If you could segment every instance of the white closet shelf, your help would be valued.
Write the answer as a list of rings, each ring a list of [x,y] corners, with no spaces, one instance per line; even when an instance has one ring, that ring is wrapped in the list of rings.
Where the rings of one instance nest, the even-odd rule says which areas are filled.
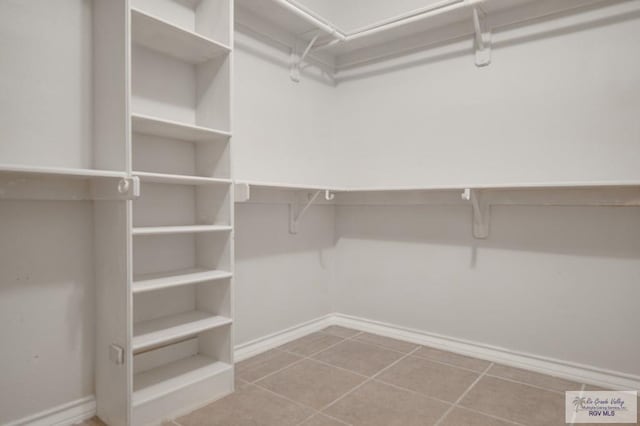
[[[141,114],[132,114],[132,132],[137,133],[189,142],[197,142],[195,143],[208,142],[225,141],[231,136],[230,132],[173,121]]]
[[[212,314],[207,312],[197,311],[190,312],[144,321],[134,324],[134,336],[132,340],[132,351],[136,352],[165,344],[209,330],[231,324],[232,320],[229,318]]]
[[[166,21],[135,8],[131,8],[131,32],[133,42],[137,44],[192,64],[200,64],[212,59],[230,52],[230,47],[208,38],[174,25]]]
[[[132,233],[135,236],[154,235],[177,234],[202,233],[219,232],[229,232],[233,229],[231,226],[221,225],[191,225],[189,226],[168,226],[146,227],[137,227],[133,228]]]
[[[131,176],[123,171],[116,171],[93,169],[53,167],[45,167],[29,165],[5,164],[0,164],[0,198],[9,199],[75,200],[114,200],[132,199],[139,194],[138,178]]]
[[[148,172],[134,171],[133,174],[139,177],[142,182],[176,184],[191,185],[229,185],[233,182],[229,179],[215,178],[210,178],[197,176],[181,175],[167,174]]]
[[[233,277],[231,272],[216,270],[208,270],[200,268],[189,269],[162,273],[146,274],[135,275],[132,287],[133,293],[139,293],[186,285],[190,285],[205,282],[227,279]]]
[[[134,376],[134,381],[133,405],[138,406],[142,404],[212,377],[231,370],[232,366],[204,355],[195,355],[176,361],[139,373]]]
[[[636,187],[640,188],[640,181],[603,181],[565,182],[545,182],[523,183],[478,184],[430,185],[419,186],[355,187],[324,186],[288,183],[278,183],[262,181],[234,181],[235,185],[240,186],[245,186],[276,190],[305,191],[315,191],[319,190],[340,193],[369,192],[437,191],[462,191],[466,189],[477,190],[533,190],[556,189],[586,189],[631,188]]]
[[[0,174],[5,175],[21,175],[25,177],[57,177],[75,179],[99,179],[126,178],[129,176],[124,172],[93,169],[73,168],[45,167],[26,165],[0,164]]]

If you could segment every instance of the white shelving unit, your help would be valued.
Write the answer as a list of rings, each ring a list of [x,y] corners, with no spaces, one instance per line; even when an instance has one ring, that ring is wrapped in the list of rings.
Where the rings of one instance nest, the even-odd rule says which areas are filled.
[[[95,173],[87,178],[119,184],[120,179],[135,185],[137,199],[112,206],[96,205],[98,277],[96,387],[97,413],[107,424],[115,426],[153,424],[233,392],[232,284],[233,272],[233,203],[230,148],[231,122],[232,0],[118,0],[94,2],[98,78],[105,81],[95,95],[105,103],[98,122],[104,168],[115,172]],[[112,140],[118,131],[122,146],[114,153]],[[112,74],[120,76],[113,83]]]

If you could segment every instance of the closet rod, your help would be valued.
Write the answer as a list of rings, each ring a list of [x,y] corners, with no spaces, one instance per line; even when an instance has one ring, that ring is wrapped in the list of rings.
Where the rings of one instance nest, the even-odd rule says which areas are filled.
[[[472,7],[482,3],[483,0],[444,0],[433,4],[423,8],[416,9],[408,13],[401,15],[367,26],[361,28],[349,33],[344,33],[336,27],[321,20],[301,6],[290,0],[272,0],[323,31],[329,33],[335,39],[318,45],[314,50],[330,47],[342,42],[347,42],[374,35],[392,29],[456,10],[462,8]]]
[[[344,40],[345,36],[340,30],[314,15],[300,6],[291,2],[288,0],[271,0],[313,25],[317,28],[340,40]]]

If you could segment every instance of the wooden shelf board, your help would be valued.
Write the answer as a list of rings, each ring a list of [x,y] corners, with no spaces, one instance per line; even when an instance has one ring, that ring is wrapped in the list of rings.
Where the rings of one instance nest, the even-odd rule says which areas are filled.
[[[193,185],[228,185],[232,183],[231,179],[214,178],[210,178],[197,176],[181,175],[168,174],[138,171],[134,171],[133,174],[139,177],[141,181],[145,182],[174,184]]]
[[[132,348],[134,352],[154,347],[186,337],[195,335],[201,332],[226,325],[231,324],[232,320],[228,318],[201,311],[194,311],[175,315],[141,322],[134,324],[134,336],[132,342]]]
[[[134,133],[137,133],[190,142],[208,142],[225,141],[231,136],[230,132],[198,126],[141,114],[132,114],[132,129]]]
[[[162,273],[135,275],[132,287],[133,293],[139,293],[186,285],[194,284],[211,281],[226,279],[233,277],[231,272],[216,270],[208,270],[200,268],[189,269]]]
[[[105,178],[109,179],[114,178],[127,178],[127,174],[124,172],[103,170],[75,168],[46,167],[26,165],[0,164],[0,174],[7,175],[22,175],[26,177],[53,177],[77,179],[94,179]]]
[[[220,225],[193,225],[189,226],[170,226],[148,227],[139,227],[133,228],[132,233],[134,236],[157,235],[195,233],[216,232],[228,232],[232,230],[232,226]]]
[[[178,390],[190,385],[207,379],[232,369],[232,365],[224,363],[203,355],[195,355],[190,357],[169,363],[135,375],[133,382],[134,390],[132,400],[133,405],[136,406]]]
[[[135,8],[131,8],[131,29],[132,41],[137,44],[192,64],[199,64],[228,53],[232,50],[226,45],[174,25],[166,21]]]
[[[618,181],[550,182],[518,183],[482,184],[472,184],[466,185],[462,184],[444,185],[404,186],[397,186],[379,187],[375,186],[367,187],[344,187],[281,183],[266,182],[260,181],[236,181],[235,184],[246,184],[250,186],[267,189],[286,190],[328,190],[332,192],[342,193],[363,192],[384,192],[407,191],[449,191],[469,189],[523,190],[564,189],[595,189],[640,187],[640,181]]]

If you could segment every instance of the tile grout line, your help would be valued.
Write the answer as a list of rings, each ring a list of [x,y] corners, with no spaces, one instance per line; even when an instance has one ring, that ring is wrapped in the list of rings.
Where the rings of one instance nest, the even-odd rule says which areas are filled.
[[[563,394],[565,391],[560,391],[529,383],[525,382],[492,374],[486,374],[487,377],[495,378],[513,383],[524,385],[534,388],[558,394]],[[581,386],[583,386],[583,384],[576,383]],[[548,376],[551,377],[556,377],[554,376]]]
[[[298,364],[325,350],[327,350],[342,343],[349,338],[343,338],[339,336],[331,335],[335,337],[341,338],[341,340],[327,347],[312,353],[306,356],[293,352],[284,349],[274,348],[274,349],[287,354],[296,356],[301,358],[277,370],[263,376],[253,381],[247,382],[250,384],[254,384],[264,379],[280,372],[288,368]],[[322,333],[325,334],[329,333]]]
[[[320,410],[322,412],[347,396],[351,394],[362,387],[366,384],[374,380],[378,376],[398,363],[403,360],[410,356],[411,354],[419,349],[418,347],[398,359],[371,376],[360,384],[350,390],[335,400],[331,402],[325,406]]]
[[[378,378],[373,381],[387,385],[391,387],[417,395],[421,397],[430,399],[449,405],[454,404],[450,401],[444,400],[433,396],[427,395],[411,389],[402,387],[392,383],[387,382]],[[512,424],[516,425],[520,425],[522,424],[501,417],[490,414],[485,413],[472,408],[466,407],[458,406],[458,408],[469,411],[488,417],[494,418],[501,421]],[[480,371],[475,373],[480,374]]]
[[[489,370],[494,364],[493,361],[471,384],[456,400],[442,415],[436,422],[433,426],[439,426],[442,422],[458,405],[462,400],[471,390],[486,374]]]

